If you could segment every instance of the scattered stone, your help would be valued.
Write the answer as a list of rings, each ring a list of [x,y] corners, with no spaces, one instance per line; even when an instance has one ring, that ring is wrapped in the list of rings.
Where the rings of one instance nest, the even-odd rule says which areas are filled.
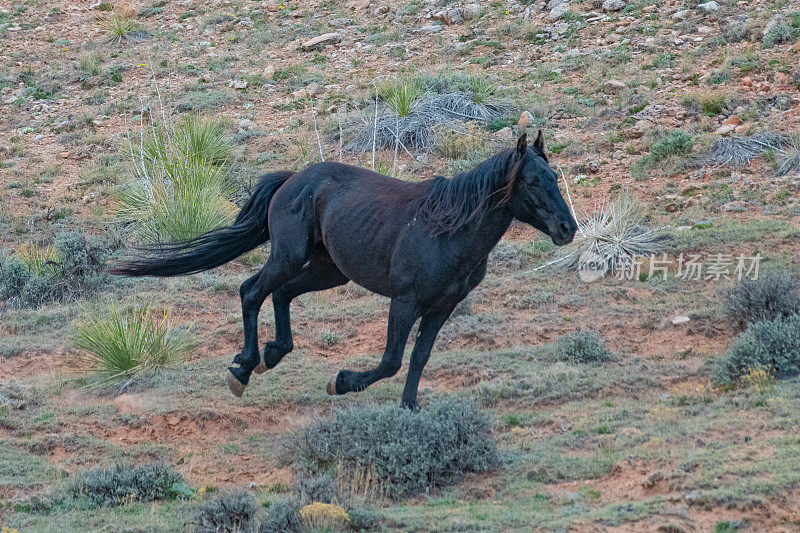
[[[697,5],[697,8],[702,11],[707,13],[711,13],[719,11],[720,7],[719,3],[713,0]]]
[[[524,127],[528,127],[533,124],[534,118],[532,114],[528,111],[523,111],[520,117],[518,122],[518,126]]]
[[[605,0],[602,5],[602,10],[609,12],[614,12],[622,10],[626,7],[626,2],[623,0]]]
[[[276,70],[275,66],[270,65],[266,67],[265,67],[262,74],[264,78],[271,81]]]
[[[733,115],[723,120],[722,125],[733,125],[735,126],[741,124],[741,119],[735,115]]]
[[[686,316],[677,316],[672,319],[672,324],[675,325],[680,325],[686,323],[690,321],[690,318]]]
[[[247,88],[249,83],[245,80],[241,79],[235,79],[237,80],[232,80],[229,82],[229,86],[235,89],[237,89],[242,90]]]
[[[342,40],[342,35],[335,32],[328,33],[318,36],[306,41],[301,44],[301,49],[305,51],[317,50],[329,45],[340,43]]]

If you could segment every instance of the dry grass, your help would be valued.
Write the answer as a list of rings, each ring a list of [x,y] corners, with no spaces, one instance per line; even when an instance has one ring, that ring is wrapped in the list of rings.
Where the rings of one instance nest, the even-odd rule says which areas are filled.
[[[626,194],[616,200],[604,202],[596,206],[594,213],[586,215],[582,218],[576,217],[579,229],[572,243],[559,249],[557,259],[547,264],[560,269],[573,268],[577,266],[584,255],[594,254],[603,260],[612,273],[619,269],[629,266],[639,257],[649,256],[658,252],[663,235],[662,228],[651,228],[646,225],[646,207]]]

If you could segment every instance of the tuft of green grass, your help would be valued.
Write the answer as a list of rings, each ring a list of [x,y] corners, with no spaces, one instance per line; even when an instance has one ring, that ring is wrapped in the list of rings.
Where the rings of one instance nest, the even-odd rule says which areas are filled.
[[[224,163],[231,154],[232,146],[225,138],[223,129],[219,123],[202,119],[196,114],[191,114],[181,122],[170,127],[162,125],[156,126],[136,153],[132,155],[138,179],[129,183],[118,192],[120,203],[118,217],[136,224],[142,239],[153,242],[163,240],[179,241],[192,238],[230,222],[236,213],[235,205],[230,202],[232,188],[227,179]]]
[[[80,360],[95,377],[95,383],[101,385],[160,369],[184,359],[190,354],[195,345],[194,336],[190,329],[179,329],[171,327],[168,313],[156,317],[147,306],[138,307],[126,313],[113,305],[102,315],[91,316],[77,327],[72,344],[83,353]]]
[[[409,116],[421,98],[423,93],[419,82],[415,79],[405,76],[386,80],[377,84],[377,89],[380,99],[396,114],[401,117]]]
[[[497,88],[496,84],[484,75],[481,75],[478,71],[474,70],[470,73],[469,84],[473,101],[479,104],[484,104],[495,92]]]
[[[136,20],[126,13],[112,14],[102,19],[101,24],[101,29],[106,32],[110,41],[119,43],[125,40],[135,40],[141,38],[145,34],[141,30]]]

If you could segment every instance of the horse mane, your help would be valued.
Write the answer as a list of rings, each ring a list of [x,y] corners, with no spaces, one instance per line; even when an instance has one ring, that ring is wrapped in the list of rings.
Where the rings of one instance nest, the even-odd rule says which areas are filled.
[[[519,160],[515,162],[515,149],[507,149],[499,152],[470,171],[459,173],[451,179],[436,177],[429,193],[420,203],[416,214],[417,218],[427,224],[433,235],[451,234],[472,221],[481,217],[493,207],[510,199],[517,177]],[[492,202],[494,195],[500,195],[497,202]]]

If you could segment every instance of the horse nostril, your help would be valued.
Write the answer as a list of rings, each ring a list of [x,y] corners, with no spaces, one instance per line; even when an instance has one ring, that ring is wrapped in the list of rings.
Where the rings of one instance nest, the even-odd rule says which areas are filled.
[[[562,222],[559,228],[562,234],[569,234],[572,230],[571,226],[569,224],[565,223]]]

